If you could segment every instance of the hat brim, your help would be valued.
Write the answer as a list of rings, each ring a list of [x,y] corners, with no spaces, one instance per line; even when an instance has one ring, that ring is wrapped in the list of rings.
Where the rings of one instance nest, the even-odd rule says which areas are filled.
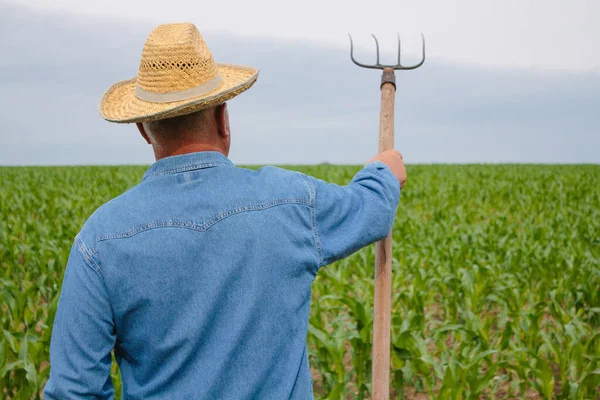
[[[220,104],[240,94],[250,88],[256,81],[258,77],[258,68],[227,64],[216,64],[223,79],[221,85],[216,89],[200,96],[185,100],[165,103],[155,103],[142,100],[135,96],[136,78],[116,83],[107,90],[100,101],[99,110],[103,118],[111,122],[122,123],[148,122],[187,114]]]

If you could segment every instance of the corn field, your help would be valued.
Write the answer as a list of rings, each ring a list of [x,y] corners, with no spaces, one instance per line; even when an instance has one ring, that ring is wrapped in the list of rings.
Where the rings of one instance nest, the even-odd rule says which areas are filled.
[[[391,395],[395,399],[600,399],[600,166],[482,165],[408,165],[409,180],[403,192],[394,227],[393,270]],[[97,207],[140,181],[145,167],[0,167],[0,325],[0,399],[38,399],[49,374],[49,341],[64,269],[73,239],[85,220]],[[374,246],[370,246],[339,262],[322,268],[314,282],[309,332],[307,339],[316,399],[364,399],[370,397],[373,302]],[[360,167],[322,165],[289,167],[338,184],[346,184]],[[112,366],[116,393],[120,398],[120,381],[116,364]]]

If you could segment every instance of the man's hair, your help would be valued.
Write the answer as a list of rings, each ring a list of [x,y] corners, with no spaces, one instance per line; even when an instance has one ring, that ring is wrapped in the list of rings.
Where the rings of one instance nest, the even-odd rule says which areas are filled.
[[[211,115],[214,111],[214,107],[205,109],[188,114],[180,116],[144,123],[146,131],[153,139],[163,141],[161,140],[177,139],[191,135],[199,135],[207,134],[211,127],[212,122]]]

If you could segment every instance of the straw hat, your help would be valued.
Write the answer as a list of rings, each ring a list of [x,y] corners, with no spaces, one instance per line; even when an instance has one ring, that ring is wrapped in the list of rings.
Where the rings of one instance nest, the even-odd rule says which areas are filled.
[[[152,31],[145,42],[137,77],[130,80],[118,82],[107,90],[101,100],[99,108],[102,117],[111,122],[125,123],[153,121],[187,114],[222,103],[245,91],[253,85],[258,76],[258,68],[226,64],[217,64],[205,42],[194,24],[190,23],[160,25]]]

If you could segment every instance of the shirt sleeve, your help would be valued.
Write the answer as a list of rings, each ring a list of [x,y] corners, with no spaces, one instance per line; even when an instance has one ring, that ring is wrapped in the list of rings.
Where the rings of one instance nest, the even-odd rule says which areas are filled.
[[[66,268],[51,337],[50,352],[50,376],[44,390],[44,400],[63,399],[114,399],[114,391],[110,373],[112,359],[111,352],[115,344],[116,334],[108,294],[103,280],[102,273],[88,247],[77,237],[71,251]]]
[[[312,190],[311,197],[313,201],[313,222],[315,233],[317,250],[319,254],[320,266],[328,265],[353,253],[361,248],[385,238],[390,232],[397,209],[400,196],[400,187],[399,182],[387,165],[380,161],[372,161],[356,174],[348,185],[341,186],[305,175]]]

